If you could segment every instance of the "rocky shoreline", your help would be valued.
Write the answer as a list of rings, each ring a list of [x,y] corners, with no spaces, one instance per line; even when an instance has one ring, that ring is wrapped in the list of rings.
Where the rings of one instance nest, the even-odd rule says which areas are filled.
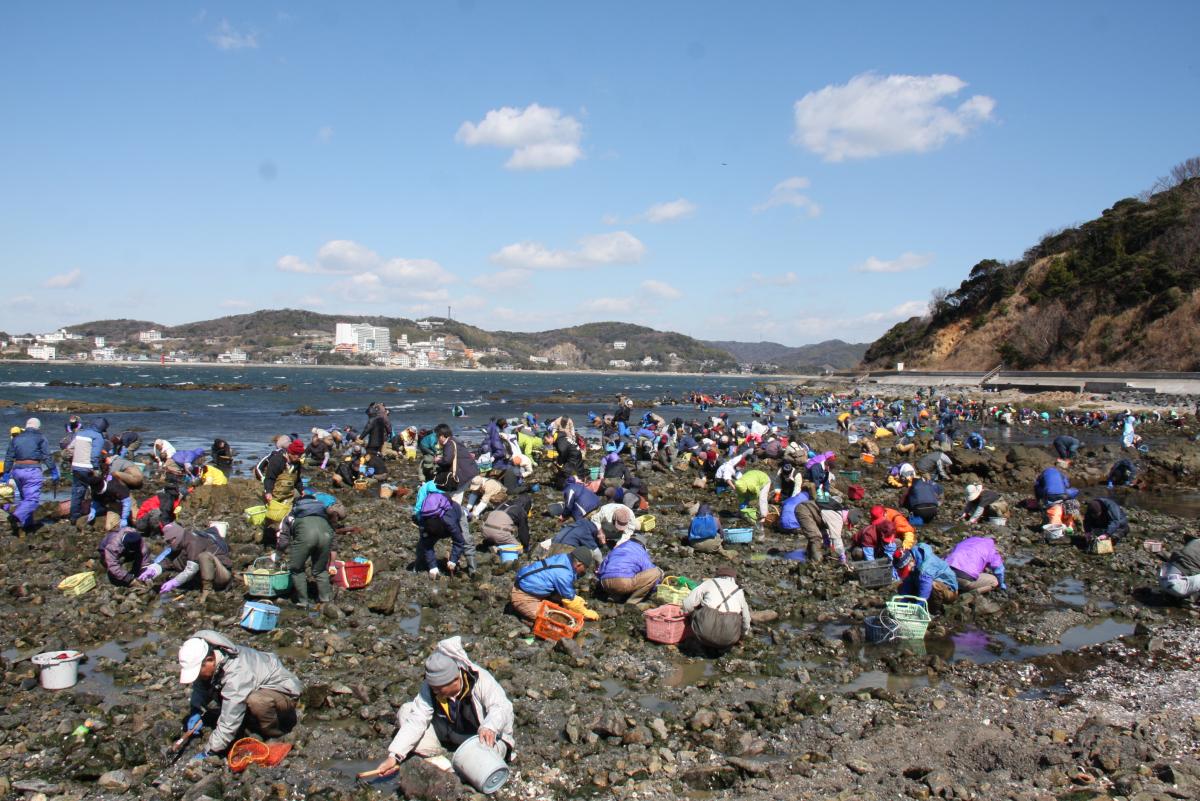
[[[193,592],[171,600],[107,584],[95,552],[101,531],[80,532],[59,521],[22,540],[4,537],[0,581],[3,680],[0,691],[0,797],[167,799],[374,798],[396,786],[359,786],[353,775],[381,760],[395,726],[395,709],[417,691],[423,660],[436,640],[461,633],[472,657],[492,670],[514,700],[518,749],[513,777],[497,798],[787,798],[1164,799],[1200,796],[1200,650],[1196,612],[1168,604],[1154,591],[1157,557],[1141,548],[1147,538],[1175,546],[1195,520],[1130,507],[1131,533],[1110,557],[1041,542],[1036,513],[1015,509],[1006,528],[980,527],[1009,558],[1009,596],[958,603],[935,621],[923,645],[863,645],[860,621],[880,608],[891,591],[861,589],[836,563],[802,564],[778,558],[797,544],[771,532],[736,550],[735,561],[753,608],[779,611],[739,647],[717,660],[645,641],[641,615],[606,602],[590,602],[604,616],[570,643],[528,642],[524,627],[503,612],[512,575],[485,553],[478,576],[434,583],[409,571],[417,533],[403,502],[370,493],[342,492],[354,530],[338,539],[340,555],[373,558],[377,577],[368,589],[342,592],[319,612],[303,612],[284,602],[278,630],[257,636],[237,628],[242,586],[212,595],[201,609]],[[191,630],[215,627],[242,643],[278,652],[307,685],[294,749],[282,766],[235,775],[215,763],[166,765],[160,750],[177,736],[187,694],[177,681],[174,652]],[[977,454],[957,449],[943,517],[920,533],[942,553],[970,529],[950,524],[968,481],[981,480],[1014,502],[1029,496],[1038,470],[1054,461],[1049,447],[1003,446]],[[708,577],[723,560],[678,545],[674,533],[687,523],[682,505],[698,496],[688,473],[651,473],[652,558],[670,574]],[[227,487],[198,488],[181,509],[185,525],[228,520],[235,562],[244,567],[262,553],[240,511],[259,502],[258,485],[236,478]],[[1193,430],[1154,425],[1139,429],[1154,446],[1141,460],[1151,491],[1193,489],[1199,465]],[[841,436],[820,431],[804,438],[818,450],[835,450],[838,470],[859,470],[868,495],[855,506],[895,503],[896,491],[885,486],[887,457],[863,466]],[[89,652],[79,686],[53,694],[38,687],[30,655],[67,646]],[[1095,495],[1118,447],[1087,446],[1070,471],[1074,484]],[[96,590],[69,599],[54,589],[63,577],[89,568],[101,572]],[[410,797],[470,796],[463,788],[414,779],[404,787]],[[398,461],[389,480],[415,487],[415,463]],[[535,540],[553,533],[549,519],[534,516]],[[713,506],[732,516],[737,502],[722,494]],[[95,722],[88,736],[71,736],[85,718]]]

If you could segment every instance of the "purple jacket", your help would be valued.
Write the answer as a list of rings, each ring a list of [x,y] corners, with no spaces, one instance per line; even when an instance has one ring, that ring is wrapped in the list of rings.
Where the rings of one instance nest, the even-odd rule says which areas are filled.
[[[958,543],[945,560],[952,569],[956,569],[969,576],[974,580],[988,568],[1002,575],[1004,568],[1003,559],[997,550],[993,539],[984,537],[970,537]]]
[[[141,571],[142,568],[150,564],[152,560],[150,549],[144,538],[138,536],[136,531],[130,528],[121,528],[107,533],[101,542],[99,548],[103,563],[111,579],[115,582],[125,584],[131,583]],[[137,538],[136,544],[126,545],[124,540],[127,534],[134,534]],[[125,559],[132,559],[132,571],[126,571],[124,564]]]
[[[644,545],[635,538],[631,538],[613,549],[602,562],[597,572],[597,579],[602,580],[613,578],[631,578],[644,571],[654,569],[655,565],[651,561]]]

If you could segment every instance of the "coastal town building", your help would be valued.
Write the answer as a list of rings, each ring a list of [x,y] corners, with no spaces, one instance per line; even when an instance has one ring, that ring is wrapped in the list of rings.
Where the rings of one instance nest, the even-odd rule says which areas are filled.
[[[160,342],[163,339],[161,331],[154,329],[138,332],[138,341],[144,343]]]
[[[218,354],[217,359],[218,363],[244,363],[248,361],[248,357],[247,353],[238,348],[234,348],[229,351]]]
[[[52,345],[44,345],[40,344],[28,347],[26,353],[30,358],[38,360],[54,360],[56,357],[56,347]]]

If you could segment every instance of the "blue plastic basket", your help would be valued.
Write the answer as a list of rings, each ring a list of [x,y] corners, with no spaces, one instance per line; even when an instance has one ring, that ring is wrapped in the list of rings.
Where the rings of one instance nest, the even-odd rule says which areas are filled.
[[[724,533],[724,542],[732,544],[743,544],[750,543],[753,538],[753,528],[746,527],[744,528],[734,528],[726,529]]]
[[[520,545],[510,544],[497,546],[496,551],[499,558],[502,563],[509,563],[517,560],[522,550]]]
[[[243,606],[240,625],[247,630],[261,632],[275,630],[280,611],[279,607],[272,604],[255,601],[247,601]]]

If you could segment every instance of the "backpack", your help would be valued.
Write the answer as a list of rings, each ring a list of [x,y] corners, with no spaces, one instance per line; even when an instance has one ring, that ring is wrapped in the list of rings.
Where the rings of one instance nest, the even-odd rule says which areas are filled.
[[[195,536],[205,538],[212,542],[216,545],[218,555],[228,556],[230,552],[229,546],[225,539],[220,536],[214,529],[208,529],[200,530],[193,532]]]
[[[718,527],[715,516],[711,515],[701,515],[693,518],[689,528],[688,536],[689,542],[700,542],[717,537]]]
[[[443,517],[451,510],[451,502],[447,496],[441,493],[430,492],[425,497],[420,510],[420,518]]]
[[[693,633],[703,644],[716,648],[727,648],[739,642],[742,637],[742,616],[739,612],[724,611],[703,605],[692,614],[690,623]],[[722,606],[727,608],[729,600],[744,590],[740,587],[731,595],[727,596],[720,586],[714,582],[722,597]]]

